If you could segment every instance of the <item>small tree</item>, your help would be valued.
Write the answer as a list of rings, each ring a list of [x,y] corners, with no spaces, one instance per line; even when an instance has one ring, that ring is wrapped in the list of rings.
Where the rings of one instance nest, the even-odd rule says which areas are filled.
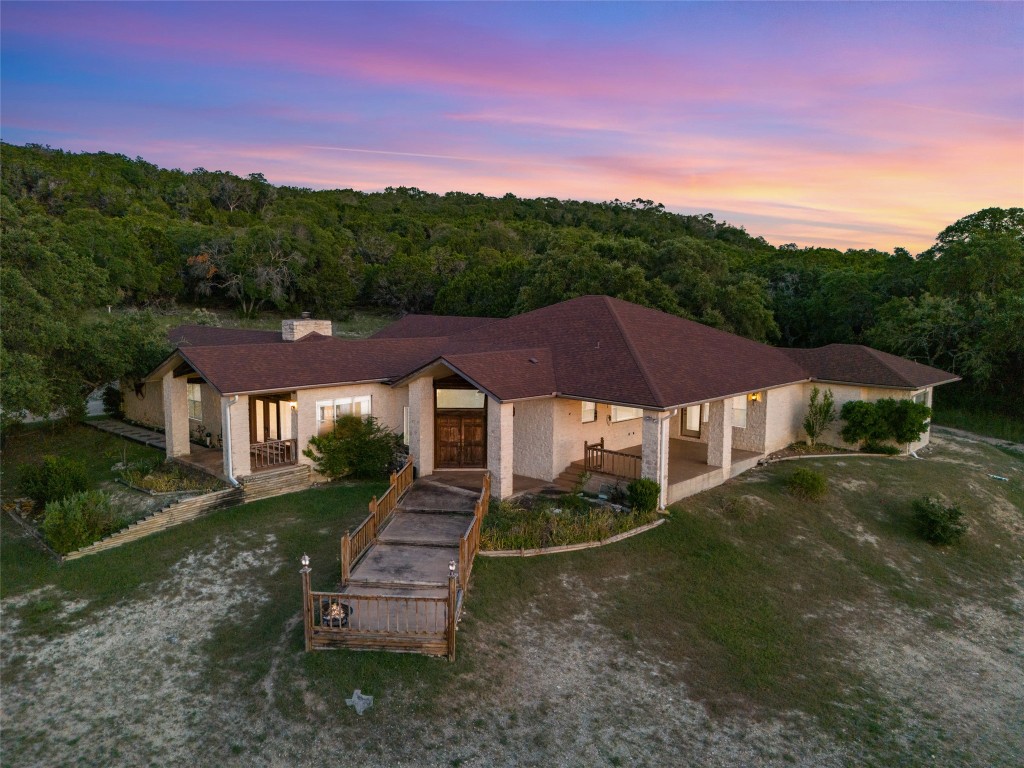
[[[816,441],[836,418],[833,395],[830,389],[826,389],[823,395],[818,387],[814,386],[811,392],[807,415],[804,420],[803,425],[808,438],[808,444],[813,446]]]
[[[349,476],[366,479],[386,476],[398,446],[400,438],[372,417],[344,416],[335,422],[335,426],[330,432],[311,438],[303,454],[314,461],[318,472],[331,479]]]

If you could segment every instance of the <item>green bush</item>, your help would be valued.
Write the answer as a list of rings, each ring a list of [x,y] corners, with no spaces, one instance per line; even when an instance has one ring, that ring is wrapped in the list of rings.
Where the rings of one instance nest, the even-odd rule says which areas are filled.
[[[795,470],[786,480],[786,487],[791,494],[799,498],[810,501],[816,501],[826,497],[828,490],[828,483],[825,474],[801,467]]]
[[[627,492],[630,506],[635,511],[641,513],[652,512],[658,508],[660,499],[660,484],[648,478],[635,479],[628,485]]]
[[[105,493],[98,491],[85,491],[48,503],[43,523],[43,533],[50,546],[61,555],[88,545],[119,528],[119,520],[113,509],[110,497]]]
[[[78,460],[50,455],[44,457],[41,464],[23,466],[21,470],[21,484],[24,492],[38,504],[43,505],[86,490],[89,484],[85,463]]]
[[[486,550],[533,549],[600,541],[651,522],[657,518],[657,512],[616,512],[609,508],[586,505],[586,511],[570,510],[557,501],[561,511],[556,512],[554,503],[546,499],[527,501],[520,499],[493,502],[484,520],[481,531],[481,547]]]
[[[303,454],[314,461],[317,471],[331,480],[349,476],[362,479],[386,477],[400,444],[400,438],[373,417],[344,416],[335,422],[334,430],[322,435],[312,437]]]
[[[908,445],[918,439],[927,429],[931,411],[930,407],[912,400],[887,398],[875,402],[851,401],[844,404],[840,414],[845,423],[841,431],[843,440],[850,443],[880,444],[891,440],[904,445]]]
[[[937,499],[930,497],[922,497],[914,501],[912,505],[914,526],[921,537],[931,543],[939,545],[951,545],[960,540],[967,530],[967,526],[963,519],[963,513],[957,504],[946,506]]]

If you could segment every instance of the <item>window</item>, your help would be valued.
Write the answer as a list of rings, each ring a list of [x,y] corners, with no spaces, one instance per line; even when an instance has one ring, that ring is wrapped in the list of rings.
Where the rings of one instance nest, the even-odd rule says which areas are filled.
[[[486,396],[477,389],[436,389],[436,408],[441,409],[481,409],[485,407]]]
[[[595,422],[597,417],[596,407],[596,403],[589,401],[581,401],[582,407],[581,423],[588,423]]]
[[[612,423],[641,418],[643,414],[643,410],[639,408],[620,406],[613,405],[611,409],[611,419]]]
[[[747,424],[747,398],[745,395],[732,398],[733,418],[733,427],[746,428]]]
[[[696,437],[700,436],[701,419],[703,406],[701,405],[686,407],[681,415],[680,432],[681,436]]]
[[[350,415],[361,417],[371,415],[371,396],[340,398],[332,400],[317,401],[317,434],[322,434],[333,429],[334,422],[343,416]]]
[[[202,421],[203,416],[201,396],[201,384],[187,383],[188,412],[189,418],[193,420]]]

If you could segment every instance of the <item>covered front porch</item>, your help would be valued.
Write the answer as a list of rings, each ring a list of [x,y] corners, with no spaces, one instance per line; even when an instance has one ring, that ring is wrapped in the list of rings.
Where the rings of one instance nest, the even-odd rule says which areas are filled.
[[[718,485],[732,477],[755,466],[764,453],[731,447],[728,466],[709,465],[709,444],[670,437],[668,446],[667,479],[665,486],[666,503],[670,503]],[[579,475],[586,471],[592,475],[586,487],[587,491],[597,492],[601,486],[618,481],[627,481],[641,477],[642,445],[638,444],[615,451],[595,450],[596,446],[587,446],[586,457],[574,462],[570,474]]]

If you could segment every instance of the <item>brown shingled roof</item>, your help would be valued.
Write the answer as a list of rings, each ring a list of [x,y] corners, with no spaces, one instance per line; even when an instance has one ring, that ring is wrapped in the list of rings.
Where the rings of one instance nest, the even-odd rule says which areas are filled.
[[[784,349],[785,354],[808,370],[813,378],[823,381],[898,388],[917,389],[955,381],[960,378],[944,371],[897,356],[861,345],[843,344],[831,344],[823,347],[812,349]]]
[[[449,336],[461,333],[485,324],[496,322],[495,318],[463,316],[455,316],[408,314],[374,334],[371,338],[377,339],[390,338],[415,338]]]
[[[409,315],[396,323],[399,329],[364,340],[346,340],[312,334],[298,343],[281,343],[278,333],[188,326],[182,334],[185,344],[178,353],[223,394],[282,390],[366,381],[397,382],[440,360],[499,399],[510,400],[555,394],[582,399],[667,409],[812,379],[914,389],[955,380],[947,373],[869,348],[852,345],[832,345],[816,350],[782,350],[684,319],[605,296],[584,296],[507,319]],[[423,335],[445,330],[448,335]]]

